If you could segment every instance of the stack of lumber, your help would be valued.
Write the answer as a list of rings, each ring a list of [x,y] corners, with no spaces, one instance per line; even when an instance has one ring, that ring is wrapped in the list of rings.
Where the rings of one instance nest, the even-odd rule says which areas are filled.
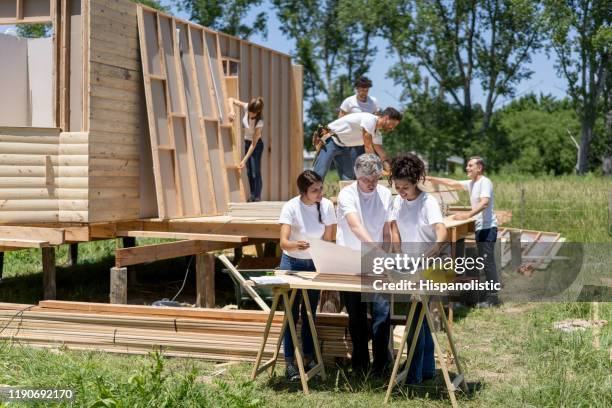
[[[160,348],[166,356],[198,358],[215,361],[254,361],[261,342],[268,313],[261,311],[185,308],[160,308],[144,306],[56,301],[41,301],[38,306],[0,303],[0,339],[43,348],[63,347],[76,350],[93,350],[131,354],[145,354]],[[347,315],[331,314],[320,314],[317,318],[317,328],[324,358],[328,362],[341,358],[346,358],[351,346],[346,326],[348,322]],[[274,320],[264,358],[272,357],[284,315],[278,312]]]
[[[251,217],[259,219],[269,219],[278,220],[283,206],[286,203],[283,201],[267,201],[265,202],[229,203],[227,215],[234,217],[241,218],[245,217],[247,218]]]

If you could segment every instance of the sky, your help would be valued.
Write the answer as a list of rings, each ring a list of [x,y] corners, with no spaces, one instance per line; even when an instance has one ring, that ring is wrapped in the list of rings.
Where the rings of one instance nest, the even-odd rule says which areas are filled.
[[[554,67],[554,55],[549,59],[543,51],[533,55],[533,62],[527,66],[534,72],[529,80],[522,81],[516,88],[516,98],[531,92],[537,94],[550,94],[554,97],[561,98],[565,96],[566,86],[566,81],[559,77]],[[369,92],[378,99],[381,106],[399,106],[399,99],[400,91],[386,75],[388,68],[395,63],[395,58],[388,55],[383,39],[376,39],[374,43],[378,51],[370,70],[367,74],[375,85]],[[268,11],[268,33],[267,40],[258,35],[251,36],[250,41],[291,55],[294,44],[292,40],[285,38],[280,29],[280,24],[273,10],[269,10],[268,2],[266,2],[261,6],[253,9],[247,18],[247,22],[251,22],[255,15],[262,11]],[[478,84],[474,84],[472,98],[475,103],[484,104],[486,95],[482,91]],[[189,15],[184,12],[179,12],[173,5],[174,1],[162,0],[162,4],[170,6],[173,14],[184,19],[188,19]],[[499,98],[494,109],[499,108],[510,101],[510,98]],[[0,33],[15,28],[0,25]]]

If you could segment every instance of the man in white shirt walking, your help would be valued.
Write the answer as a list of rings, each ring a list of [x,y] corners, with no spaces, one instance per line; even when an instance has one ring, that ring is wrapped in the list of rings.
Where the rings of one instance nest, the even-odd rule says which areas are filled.
[[[373,85],[371,80],[365,76],[359,76],[354,83],[355,89],[355,94],[348,97],[343,101],[339,109],[338,118],[340,118],[348,114],[362,112],[376,114],[380,111],[379,105],[377,99],[373,96],[369,96],[369,90]],[[358,146],[350,147],[351,155],[351,163],[354,163],[357,157],[366,152],[364,146]]]
[[[458,181],[446,178],[426,177],[431,183],[445,185],[457,189],[464,189],[470,192],[471,211],[454,215],[454,219],[463,220],[475,217],[475,234],[479,255],[485,259],[485,272],[487,281],[499,282],[494,256],[494,250],[497,237],[497,221],[494,210],[494,202],[493,185],[490,179],[484,175],[485,165],[484,161],[479,155],[470,158],[466,166],[466,170],[469,180]],[[500,303],[497,292],[489,292],[485,301],[478,303],[478,307],[489,307]]]
[[[383,162],[386,171],[390,171],[390,164],[387,158],[387,154],[382,146],[382,138],[381,131],[388,132],[394,129],[402,119],[402,114],[391,106],[384,110],[380,116],[365,112],[348,114],[334,121],[327,125],[320,140],[314,142],[319,144],[319,152],[315,161],[313,170],[324,179],[334,159],[338,165],[338,169],[341,180],[350,180],[355,179],[353,164],[356,159],[351,151],[351,147],[364,146],[365,152],[377,154]]]
[[[355,81],[355,94],[346,98],[341,104],[338,117],[341,117],[347,114],[353,113],[364,112],[375,114],[380,109],[376,98],[369,95],[369,90],[372,86],[372,82],[369,78],[362,76]]]
[[[354,170],[358,180],[339,191],[337,202],[337,217],[338,221],[336,243],[357,250],[362,250],[362,243],[375,243],[390,242],[390,214],[392,203],[392,196],[389,189],[377,184],[383,169],[381,160],[375,154],[364,154],[357,158]],[[353,343],[352,358],[353,371],[367,372],[370,365],[368,345],[368,327],[367,314],[368,304],[362,300],[362,294],[358,292],[343,292],[342,294],[349,317],[349,332]],[[390,308],[388,299],[380,294],[375,294],[371,304],[372,328],[373,370],[382,374],[389,366],[391,358],[389,349],[390,329]]]

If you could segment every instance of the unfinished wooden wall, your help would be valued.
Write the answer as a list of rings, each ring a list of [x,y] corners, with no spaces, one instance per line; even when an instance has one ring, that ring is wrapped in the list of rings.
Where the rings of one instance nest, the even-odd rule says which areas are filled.
[[[141,203],[140,155],[148,152],[141,152],[141,141],[149,136],[146,129],[146,110],[141,69],[135,4],[126,0],[89,0],[86,5],[88,18],[89,64],[88,122],[89,138],[89,222],[140,218],[140,207],[147,208],[145,204]]]
[[[0,223],[13,222],[86,222],[88,218],[88,149],[86,133],[61,133],[57,128],[0,128],[0,204]]]

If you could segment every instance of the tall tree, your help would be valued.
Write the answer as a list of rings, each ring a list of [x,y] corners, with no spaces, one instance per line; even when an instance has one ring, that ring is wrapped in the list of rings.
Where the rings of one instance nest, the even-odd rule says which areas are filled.
[[[612,67],[612,0],[545,0],[547,25],[550,35],[550,43],[557,55],[556,66],[559,73],[568,81],[568,94],[572,100],[581,122],[581,137],[577,168],[578,174],[585,174],[589,169],[589,157],[591,144],[595,136],[594,131],[597,119],[602,113],[606,98],[604,92],[608,76]]]
[[[256,14],[251,25],[245,23],[246,18],[252,9],[262,4],[264,0],[174,0],[178,8],[187,12],[190,14],[190,20],[205,26],[219,31],[246,39],[255,34],[259,34],[267,38],[267,14],[263,11]]]
[[[352,83],[356,76],[364,74],[368,71],[376,52],[373,41],[379,30],[377,7],[379,2],[372,0],[273,0],[281,26],[281,31],[289,38],[295,41],[294,57],[304,68],[304,96],[307,103],[307,133],[317,123],[326,123],[335,117],[342,99],[352,92]]]
[[[463,112],[463,120],[467,135],[472,136],[475,132],[476,115],[472,97],[473,87],[477,81],[486,94],[484,112],[479,133],[484,134],[488,129],[495,104],[499,97],[514,95],[516,84],[533,74],[526,66],[531,60],[532,53],[542,45],[541,12],[537,2],[530,0],[384,0],[384,5],[380,7],[384,14],[383,35],[388,41],[390,50],[398,57],[398,63],[389,71],[395,82],[405,87],[404,97],[409,98],[417,92],[421,76],[428,76],[434,81],[440,94],[447,95]]]

